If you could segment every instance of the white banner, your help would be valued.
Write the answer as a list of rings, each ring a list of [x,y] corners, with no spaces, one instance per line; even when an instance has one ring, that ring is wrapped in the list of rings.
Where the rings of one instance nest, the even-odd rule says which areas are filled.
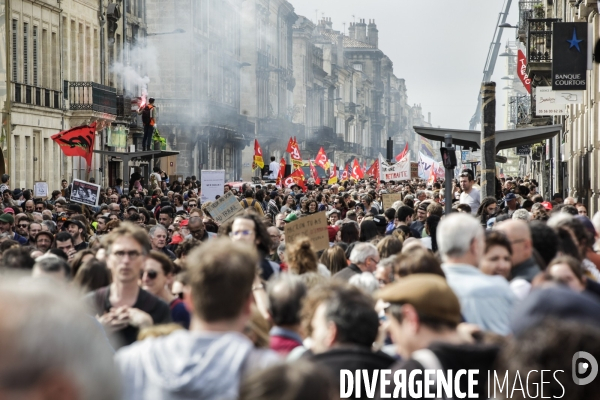
[[[394,181],[411,180],[411,169],[409,157],[405,157],[400,161],[392,165],[388,165],[380,154],[379,158],[380,170],[380,181]]]
[[[201,174],[201,202],[203,203],[209,201],[215,201],[216,196],[223,196],[224,192],[225,176],[225,170],[203,170]]]
[[[431,174],[432,168],[438,168],[437,163],[431,158],[425,155],[421,152],[419,152],[418,171],[419,169],[419,178],[426,180],[428,180]]]

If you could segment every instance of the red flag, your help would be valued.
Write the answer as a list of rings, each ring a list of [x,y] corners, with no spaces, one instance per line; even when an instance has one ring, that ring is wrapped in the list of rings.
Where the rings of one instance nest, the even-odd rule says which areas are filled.
[[[404,149],[400,154],[395,157],[395,160],[398,162],[404,158],[408,153],[409,148],[408,147],[408,142],[407,142]]]
[[[91,168],[91,165],[93,153],[95,137],[96,122],[94,122],[88,126],[86,125],[77,127],[64,131],[59,132],[51,137],[59,146],[66,156],[77,156],[84,157],[86,161],[88,172]]]
[[[320,177],[319,179],[318,173],[315,167],[311,161],[310,164],[310,169],[312,177],[317,185],[319,185],[321,182]]]
[[[329,175],[328,184],[331,185],[335,184],[338,180],[337,173],[337,169],[335,165],[336,164],[331,163],[331,167]]]
[[[378,182],[379,180],[379,160],[375,160],[371,167],[366,171],[366,175],[374,177]]]
[[[280,161],[280,167],[278,176],[276,181],[276,185],[281,185],[283,181],[285,175],[285,171],[286,163],[285,159],[282,157]]]
[[[326,170],[330,168],[330,164],[326,154],[323,148],[324,147],[321,147],[315,159],[315,164],[321,167]]]
[[[435,170],[434,166],[432,166],[429,178],[427,184],[429,185],[433,185],[436,181],[436,177]]]
[[[517,74],[522,82],[528,93],[531,93],[531,79],[526,72],[527,63],[527,59],[523,51],[520,49],[518,50],[517,69]]]
[[[303,191],[306,191],[306,186],[304,182],[305,177],[303,172],[302,169],[297,169],[284,180],[284,186],[287,187],[293,186],[295,184],[302,188]]]
[[[297,168],[299,168],[302,164],[302,160],[298,144],[295,139],[291,138],[290,138],[287,149],[286,150],[290,155],[293,165]]]
[[[357,159],[355,158],[353,162],[351,173],[351,177],[355,179],[356,180],[362,179],[364,178],[364,174]]]
[[[341,182],[347,181],[349,178],[348,168],[347,164],[346,164],[343,171],[342,170],[341,178]]]
[[[254,164],[261,169],[263,169],[264,165],[263,154],[257,139],[255,139],[254,150]]]

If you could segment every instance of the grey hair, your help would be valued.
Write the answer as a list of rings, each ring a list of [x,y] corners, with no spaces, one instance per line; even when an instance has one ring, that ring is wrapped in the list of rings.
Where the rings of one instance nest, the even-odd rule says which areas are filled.
[[[364,264],[368,258],[373,257],[378,257],[378,252],[377,248],[373,245],[369,243],[358,243],[352,250],[350,256],[350,261],[355,264]]]
[[[438,249],[443,261],[446,261],[448,257],[458,257],[467,253],[474,239],[484,240],[484,231],[478,220],[469,214],[463,213],[453,213],[441,220],[437,230],[437,239]]]
[[[149,230],[149,236],[153,238],[157,230],[162,230],[166,233],[168,232],[167,228],[164,226],[160,224],[158,224],[154,226]]]
[[[568,223],[574,217],[570,214],[566,213],[554,213],[550,218],[547,223],[548,226],[554,229],[556,229]]]
[[[352,276],[349,281],[349,284],[363,290],[370,295],[373,295],[374,292],[379,289],[379,282],[372,273],[368,272],[363,272],[363,273]]]
[[[519,209],[515,211],[512,216],[512,219],[518,219],[523,220],[527,222],[531,219],[530,215],[528,211],[524,209]]]
[[[53,234],[53,235],[56,234],[57,228],[56,224],[54,221],[46,220],[44,221],[42,221],[41,225],[45,226],[48,228],[49,232]]]
[[[81,299],[66,284],[58,288],[56,281],[25,278],[19,280],[11,277],[0,282],[0,307],[4,310],[0,316],[0,335],[3,339],[0,343],[0,382],[9,388],[22,389],[33,387],[48,373],[57,371],[76,386],[81,398],[89,400],[111,400],[121,398],[121,381],[113,361],[113,353],[99,323],[84,310]]]

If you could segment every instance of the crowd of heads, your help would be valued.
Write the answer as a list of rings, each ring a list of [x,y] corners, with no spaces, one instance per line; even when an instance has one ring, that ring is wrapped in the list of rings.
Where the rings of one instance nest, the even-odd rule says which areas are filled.
[[[579,350],[597,354],[600,337],[600,255],[596,246],[600,231],[600,213],[590,219],[585,206],[572,197],[542,196],[534,179],[499,178],[495,197],[481,197],[479,182],[468,169],[452,182],[451,199],[445,199],[444,182],[351,180],[340,184],[282,188],[270,182],[226,184],[244,210],[220,225],[207,209],[212,201],[201,202],[201,183],[194,177],[172,182],[157,168],[154,181],[158,188],[123,187],[121,179],[101,191],[97,207],[70,202],[70,186],[67,181],[47,199],[34,198],[31,190],[10,189],[10,176],[2,177],[2,213],[0,217],[0,303],[5,311],[0,317],[0,398],[50,398],[53,393],[71,399],[162,399],[185,398],[228,399],[331,399],[340,397],[340,370],[425,369],[424,350],[445,370],[468,369],[507,371],[510,381],[531,370],[564,370],[563,388],[568,398],[593,399],[600,385],[579,386],[567,381],[575,367],[570,358]],[[286,242],[286,226],[319,214],[325,219],[329,245],[323,249],[309,234]],[[544,396],[560,396],[560,387],[549,385]],[[483,396],[487,373],[476,389]],[[535,379],[525,383],[531,389]]]

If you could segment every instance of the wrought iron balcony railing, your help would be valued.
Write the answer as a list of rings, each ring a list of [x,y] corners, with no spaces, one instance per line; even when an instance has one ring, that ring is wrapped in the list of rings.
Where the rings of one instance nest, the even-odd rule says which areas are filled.
[[[528,63],[552,63],[552,24],[561,20],[553,18],[551,19],[528,19],[528,32],[527,43]]]
[[[536,18],[540,16],[534,14],[534,10],[538,10],[542,5],[542,0],[523,0],[519,2],[519,12],[518,35],[524,38],[528,31],[528,20],[532,18]]]
[[[12,95],[12,102],[33,105],[55,109],[61,109],[61,92],[59,91],[41,87],[23,84],[16,82],[11,83],[12,89],[11,91]]]
[[[69,109],[75,111],[87,110],[109,114],[113,115],[117,115],[117,99],[116,88],[111,87],[92,82],[71,82],[65,81],[65,89],[68,89]]]

